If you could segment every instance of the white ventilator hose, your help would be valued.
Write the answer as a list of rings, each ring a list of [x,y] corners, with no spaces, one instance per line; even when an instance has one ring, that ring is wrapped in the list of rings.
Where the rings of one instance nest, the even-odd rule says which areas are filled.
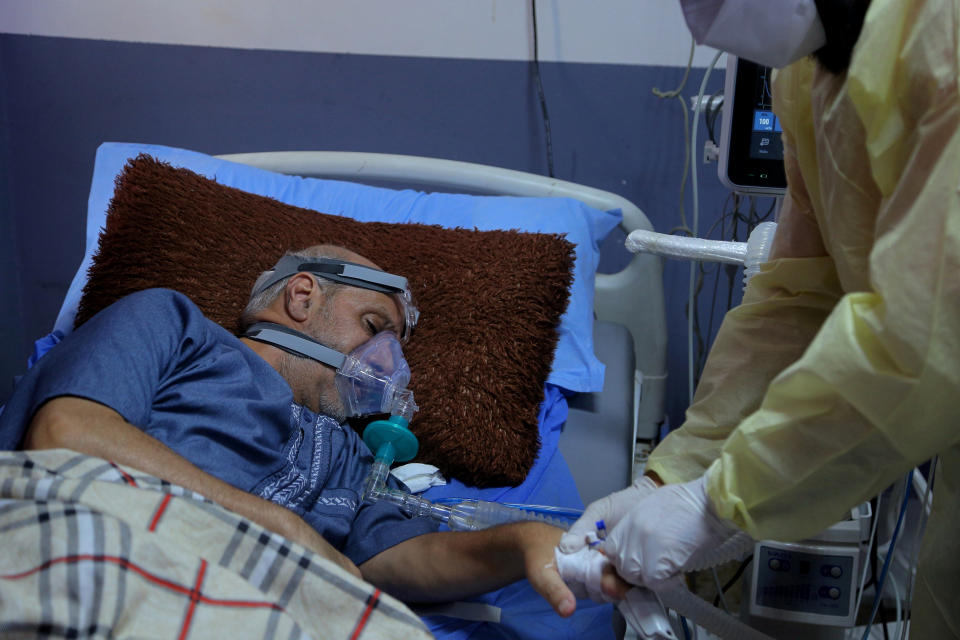
[[[738,619],[716,607],[688,590],[685,586],[681,577],[677,576],[670,587],[657,592],[664,606],[671,609],[719,638],[735,640],[773,640],[771,637],[745,624]]]
[[[635,253],[643,252],[668,257],[714,261],[742,265],[746,257],[746,243],[703,239],[659,233],[646,230],[638,229],[628,235],[625,245],[627,249]]]
[[[664,613],[664,607],[671,609],[721,639],[742,640],[774,640],[768,636],[750,627],[687,590],[681,577],[677,576],[662,590],[655,592],[640,588],[633,588],[628,591],[625,599],[619,603],[618,608],[628,624],[643,640],[676,640],[676,635],[671,628],[668,616]]]
[[[618,608],[631,628],[643,639],[672,640],[676,637],[671,630],[668,618],[663,608],[668,608],[719,638],[733,640],[773,640],[769,636],[747,625],[735,617],[721,610],[688,590],[685,585],[682,577],[679,575],[668,581],[665,587],[655,592],[640,588],[633,588],[628,591],[625,599],[619,603]]]
[[[666,587],[656,592],[665,606],[672,609],[718,637],[726,639],[761,640],[772,640],[770,637],[756,630],[690,592],[683,582],[681,573],[668,582]],[[683,572],[703,570],[743,556],[753,548],[754,542],[750,536],[742,532],[738,532],[717,547],[695,554],[682,568]]]
[[[646,230],[638,229],[630,233],[625,242],[625,248],[634,253],[646,253],[675,258],[719,262],[744,266],[744,287],[751,276],[759,271],[759,265],[767,260],[776,229],[776,222],[765,222],[756,226],[746,242],[721,241],[664,234]]]

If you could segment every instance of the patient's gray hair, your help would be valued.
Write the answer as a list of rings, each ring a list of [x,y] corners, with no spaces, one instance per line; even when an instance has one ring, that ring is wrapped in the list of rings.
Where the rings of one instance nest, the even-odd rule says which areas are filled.
[[[241,326],[243,330],[258,321],[257,316],[271,304],[278,296],[282,294],[291,276],[281,280],[259,293],[254,294],[262,284],[273,275],[273,268],[261,273],[251,289],[251,296],[241,315]],[[321,258],[348,260],[350,252],[345,248],[334,245],[318,245],[297,251],[287,251],[284,256],[294,256],[306,261]],[[321,291],[325,296],[330,296],[345,285],[318,276],[314,277]]]

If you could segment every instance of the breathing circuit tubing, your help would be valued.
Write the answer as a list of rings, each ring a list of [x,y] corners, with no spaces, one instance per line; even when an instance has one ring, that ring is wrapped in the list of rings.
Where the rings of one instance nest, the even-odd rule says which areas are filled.
[[[418,450],[418,442],[408,427],[409,421],[406,416],[395,414],[384,420],[373,421],[364,429],[363,440],[375,454],[375,458],[364,484],[362,501],[384,501],[397,505],[405,514],[416,517],[427,517],[454,530],[478,530],[504,523],[529,520],[542,522],[567,530],[583,511],[536,505],[505,504],[475,499],[443,499],[434,501],[385,485],[393,461],[405,462],[413,458]]]
[[[560,510],[551,513],[550,507],[533,505],[511,505],[476,499],[464,499],[452,504],[436,502],[400,490],[384,487],[377,488],[366,497],[373,500],[383,500],[399,506],[402,511],[412,516],[426,516],[456,531],[466,531],[483,529],[500,524],[522,521],[538,521],[564,529],[568,529],[572,522],[567,516],[570,510]]]
[[[751,277],[760,271],[760,264],[767,260],[776,230],[776,222],[765,222],[756,226],[746,242],[738,242],[711,240],[702,238],[690,238],[666,234],[640,229],[631,232],[625,242],[625,248],[634,253],[644,252],[662,256],[684,259],[712,261],[744,266],[743,283],[744,288]]]

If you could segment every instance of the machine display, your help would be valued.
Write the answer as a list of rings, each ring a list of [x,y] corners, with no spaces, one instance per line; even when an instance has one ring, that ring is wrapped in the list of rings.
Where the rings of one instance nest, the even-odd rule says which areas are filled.
[[[785,192],[786,184],[783,160],[782,128],[773,111],[771,89],[771,69],[728,55],[724,97],[723,120],[718,171],[721,182],[738,193],[779,196]]]

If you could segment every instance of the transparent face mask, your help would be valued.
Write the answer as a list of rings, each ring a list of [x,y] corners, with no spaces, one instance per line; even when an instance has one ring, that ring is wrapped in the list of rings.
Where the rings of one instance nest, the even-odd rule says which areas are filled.
[[[404,416],[409,422],[418,408],[414,402],[412,390],[407,389],[410,379],[410,369],[404,358],[400,342],[392,332],[381,332],[346,355],[342,364],[338,367],[335,378],[335,384],[346,415],[350,417],[382,413]]]
[[[410,369],[404,357],[399,340],[393,332],[380,332],[347,355],[320,343],[311,337],[282,325],[264,322],[253,325],[245,332],[245,336],[311,359],[336,369],[335,384],[346,417],[351,417],[383,413],[402,416],[409,422],[418,408],[414,401],[413,392],[407,388],[410,378]]]

